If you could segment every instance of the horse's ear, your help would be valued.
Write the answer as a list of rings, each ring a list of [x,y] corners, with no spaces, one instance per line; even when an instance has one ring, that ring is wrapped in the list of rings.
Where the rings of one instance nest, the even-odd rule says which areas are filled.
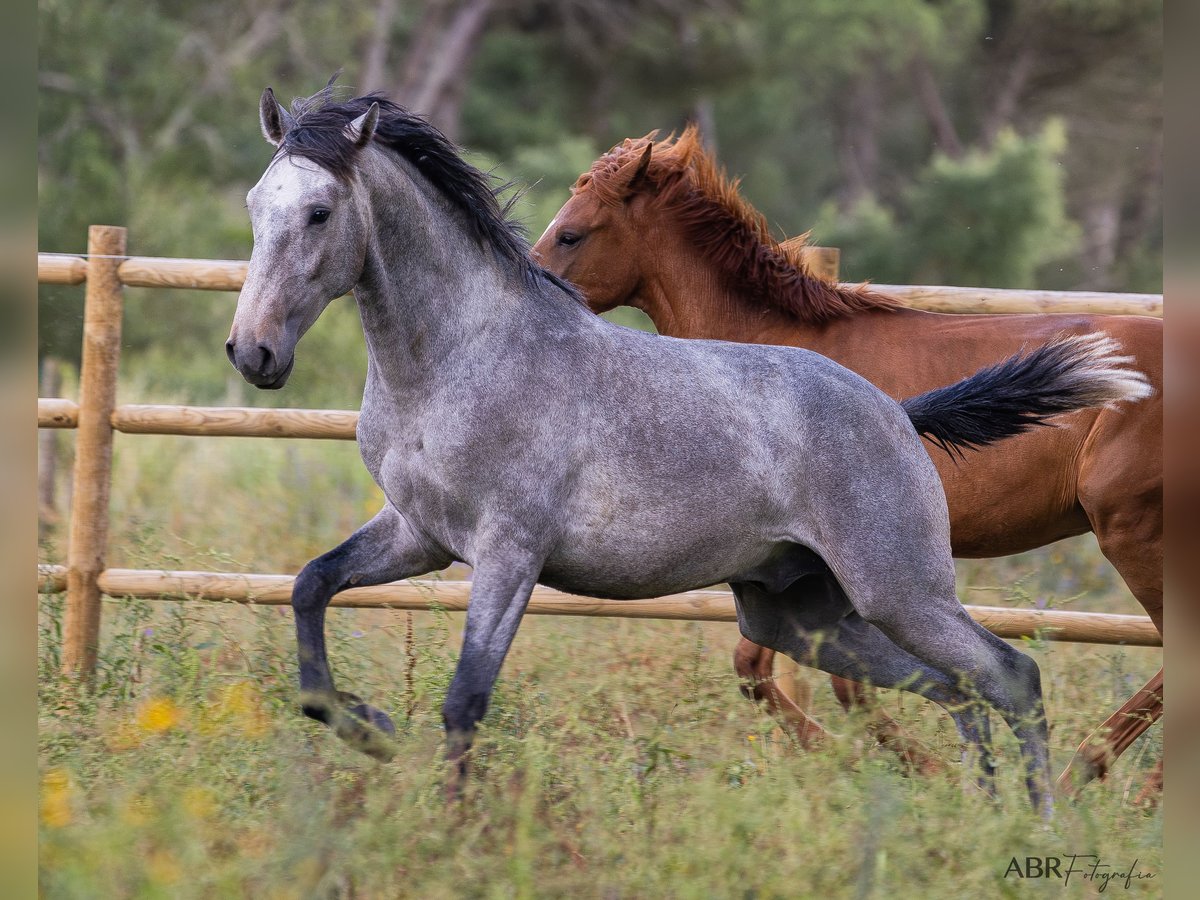
[[[288,110],[283,108],[275,98],[275,92],[269,88],[263,91],[263,99],[258,101],[258,124],[263,126],[263,136],[271,146],[277,146],[283,143],[283,137],[297,124]]]
[[[294,120],[284,107],[277,102],[271,88],[267,86],[260,100],[260,124],[264,138],[271,144],[276,147],[280,146],[286,134],[295,124]]]
[[[640,187],[645,178],[651,161],[653,149],[653,143],[648,143],[639,160],[634,172],[627,184],[625,190],[625,195],[626,199],[632,196]]]
[[[370,108],[363,114],[346,125],[344,134],[357,147],[362,147],[366,145],[372,140],[378,123],[380,110],[378,102],[373,102]]]

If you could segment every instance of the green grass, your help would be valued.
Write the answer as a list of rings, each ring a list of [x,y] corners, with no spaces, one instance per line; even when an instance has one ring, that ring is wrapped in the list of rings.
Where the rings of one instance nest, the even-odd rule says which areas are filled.
[[[894,757],[865,736],[862,716],[843,713],[819,673],[800,673],[814,687],[814,713],[835,735],[821,750],[805,754],[739,694],[729,661],[737,632],[732,625],[538,617],[524,621],[478,740],[469,795],[457,809],[445,806],[440,707],[456,658],[461,615],[414,613],[385,611],[335,610],[330,615],[330,650],[340,687],[363,694],[397,721],[399,752],[385,765],[357,754],[295,709],[294,640],[288,609],[106,599],[97,690],[83,693],[57,675],[62,599],[40,600],[41,891],[45,897],[691,898],[1063,896],[1061,881],[1003,879],[1011,857],[1088,854],[1159,875],[1131,889],[1158,896],[1162,879],[1162,813],[1135,807],[1132,799],[1161,752],[1161,727],[1154,728],[1121,759],[1107,783],[1091,785],[1079,804],[1062,803],[1048,827],[1027,809],[1011,733],[994,717],[1000,798],[997,804],[965,786],[949,717],[911,695],[882,694],[888,711],[950,763],[946,776],[907,777]],[[380,502],[349,443],[121,437],[114,463],[112,565],[288,572],[348,535]],[[960,588],[966,603],[1138,612],[1089,538],[1019,557],[960,563]],[[1084,736],[1159,668],[1161,651],[1024,642],[1043,669],[1056,774]],[[62,561],[54,541],[43,546],[43,559]]]
[[[1162,874],[1161,813],[1137,809],[1128,801],[1161,748],[1157,729],[1122,760],[1109,783],[1091,786],[1082,804],[1063,804],[1049,829],[1032,817],[1017,779],[1014,742],[999,722],[1000,803],[963,788],[950,721],[913,697],[884,696],[890,712],[952,763],[949,776],[906,777],[893,757],[864,737],[860,720],[840,712],[820,677],[813,675],[816,715],[837,734],[821,752],[801,753],[738,693],[727,661],[735,636],[731,626],[531,617],[524,623],[480,736],[470,794],[458,810],[445,807],[439,708],[454,662],[461,617],[420,613],[409,642],[404,612],[336,611],[330,619],[331,650],[342,686],[361,692],[394,715],[399,729],[399,755],[386,765],[359,755],[295,712],[290,616],[282,610],[201,603],[109,602],[98,691],[83,696],[55,675],[57,601],[43,599],[40,741],[42,776],[41,885],[48,897],[749,897],[988,896],[1062,885],[1001,879],[1011,856],[1090,853]],[[1045,675],[1054,730],[1054,765],[1063,765],[1085,730],[1157,666],[1153,651],[1034,646]]]

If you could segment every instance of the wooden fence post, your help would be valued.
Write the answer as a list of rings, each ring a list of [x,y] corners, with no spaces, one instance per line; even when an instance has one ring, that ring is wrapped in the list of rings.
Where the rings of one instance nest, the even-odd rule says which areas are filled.
[[[812,272],[819,277],[836,282],[840,277],[840,248],[835,248],[816,246],[804,246],[802,254],[802,259]]]
[[[110,419],[115,404],[123,309],[123,288],[117,269],[126,251],[126,228],[111,226],[90,226],[88,238],[88,258],[84,318],[84,334],[79,392],[80,396],[68,552],[67,597],[64,625],[62,672],[89,681],[94,677],[99,641],[101,612],[99,575],[104,570],[108,530],[113,431]]]

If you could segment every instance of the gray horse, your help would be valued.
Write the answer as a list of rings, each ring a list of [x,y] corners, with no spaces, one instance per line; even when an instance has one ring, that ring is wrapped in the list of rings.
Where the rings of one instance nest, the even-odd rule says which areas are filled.
[[[227,345],[228,357],[246,379],[260,388],[281,389],[292,369],[296,344],[330,301],[353,290],[368,343],[368,372],[357,435],[363,460],[388,500],[382,510],[340,546],[307,564],[293,593],[303,711],[363,751],[388,759],[394,727],[386,715],[333,685],[324,639],[325,610],[336,591],[416,576],[462,560],[475,568],[462,652],[442,711],[457,784],[466,772],[466,754],[535,583],[611,599],[644,598],[729,582],[744,636],[844,678],[914,691],[946,707],[967,744],[978,748],[984,785],[991,785],[987,714],[972,692],[999,711],[1019,739],[1032,803],[1050,815],[1046,726],[1037,663],[974,623],[956,597],[945,496],[917,432],[953,448],[993,442],[1061,412],[1145,396],[1148,387],[1102,337],[1063,339],[936,392],[897,404],[861,377],[817,354],[798,349],[671,339],[614,326],[589,312],[574,290],[530,261],[527,244],[495,199],[487,177],[467,165],[442,135],[420,118],[376,95],[335,103],[328,89],[285,110],[267,89],[259,109],[263,134],[278,151],[248,198],[255,245]]]

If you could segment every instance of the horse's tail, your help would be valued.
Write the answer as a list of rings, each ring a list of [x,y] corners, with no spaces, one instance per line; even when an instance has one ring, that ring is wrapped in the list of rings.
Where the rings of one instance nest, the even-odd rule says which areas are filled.
[[[917,432],[952,455],[962,456],[965,449],[977,449],[1048,423],[1049,417],[1091,407],[1114,405],[1117,401],[1134,401],[1154,393],[1144,373],[1126,367],[1134,358],[1120,355],[1120,344],[1102,333],[1091,334],[1061,337],[1028,352],[1020,352],[957,383],[922,394],[901,402]]]

